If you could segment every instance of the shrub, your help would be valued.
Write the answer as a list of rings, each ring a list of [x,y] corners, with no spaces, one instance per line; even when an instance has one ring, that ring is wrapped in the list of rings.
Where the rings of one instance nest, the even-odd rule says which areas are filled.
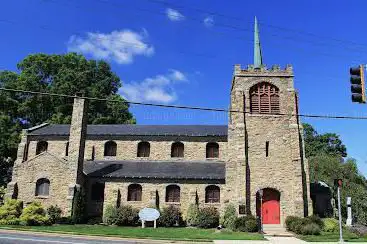
[[[118,217],[118,213],[117,208],[111,205],[108,205],[106,208],[105,212],[103,216],[103,222],[109,225],[116,224]]]
[[[300,233],[297,234],[310,235],[319,235],[321,231],[321,230],[320,226],[315,223],[309,223],[305,225],[303,225],[301,226]]]
[[[198,215],[198,221],[197,226],[201,228],[213,228],[218,226],[219,222],[219,213],[217,209],[213,207],[207,207],[200,209]]]
[[[46,212],[42,206],[41,203],[36,202],[32,202],[23,209],[23,213],[21,215],[19,219],[20,219],[22,225],[46,225],[50,224],[50,219],[46,216]]]
[[[234,224],[234,228],[236,231],[247,232],[254,232],[258,231],[258,227],[257,222],[255,217],[251,215],[247,215],[247,216],[240,217],[235,220]]]
[[[14,199],[6,199],[4,205],[0,207],[0,220],[2,220],[2,224],[6,224],[7,221],[12,221],[17,219],[21,215],[22,209],[22,202],[18,200]]]
[[[128,205],[121,205],[121,206],[117,208],[113,206],[110,205],[106,207],[106,209],[103,221],[107,224],[111,225],[128,226],[135,226],[139,224],[138,210]]]
[[[324,219],[323,220],[323,231],[328,232],[338,232],[339,228],[338,220],[337,220],[333,218],[326,218]]]
[[[236,210],[233,204],[229,204],[225,206],[224,212],[220,219],[220,224],[229,229],[234,229],[234,224],[237,218],[237,215]]]
[[[82,187],[79,189],[75,188],[75,190],[73,202],[72,216],[71,216],[73,224],[81,224],[86,222],[86,213],[85,215],[86,207],[86,199],[85,192]]]
[[[59,222],[61,218],[62,211],[57,205],[55,206],[51,205],[53,206],[48,207],[47,210],[47,215],[49,218],[51,223],[54,224]]]
[[[171,205],[171,206],[168,207],[163,209],[161,212],[160,218],[158,219],[159,225],[167,227],[178,226],[183,226],[184,224],[182,219],[182,215],[179,209],[179,208],[176,207]]]
[[[362,237],[367,237],[367,226],[362,225],[358,224],[355,225],[349,228],[350,231],[355,234]]]
[[[20,222],[19,218],[12,218],[14,219],[4,220],[6,219],[1,219],[0,221],[0,225],[19,225],[20,223]]]
[[[317,224],[320,228],[321,229],[323,229],[324,225],[324,223],[320,217],[316,215],[314,215],[306,217],[313,223]]]
[[[285,221],[287,230],[295,232],[297,231],[294,231],[298,228],[301,223],[302,219],[302,218],[294,216],[288,216]]]
[[[187,211],[186,222],[188,226],[196,226],[198,225],[198,221],[199,209],[197,204],[190,204]]]
[[[99,216],[95,217],[92,217],[88,219],[87,224],[90,225],[94,225],[102,223],[102,218]]]
[[[6,193],[6,188],[4,186],[0,186],[0,205],[2,205],[5,193]]]

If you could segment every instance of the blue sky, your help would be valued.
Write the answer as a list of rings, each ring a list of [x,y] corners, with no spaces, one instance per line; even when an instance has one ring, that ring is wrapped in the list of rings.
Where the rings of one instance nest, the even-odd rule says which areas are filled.
[[[295,75],[295,85],[300,94],[300,113],[340,115],[367,116],[367,105],[353,104],[350,99],[349,76],[349,66],[367,62],[367,32],[362,32],[367,1],[357,0],[351,2],[338,0],[280,1],[248,1],[238,0],[226,1],[214,0],[210,1],[178,0],[167,1],[164,5],[160,0],[13,0],[2,2],[0,21],[1,40],[0,51],[0,69],[16,70],[16,64],[30,53],[64,53],[68,51],[80,51],[90,58],[103,58],[108,60],[123,82],[121,93],[133,100],[160,103],[226,108],[229,104],[230,83],[234,64],[248,64],[253,62],[253,19],[256,14],[260,23],[260,37],[263,49],[264,62],[269,66],[279,64],[284,67],[288,63],[293,64]],[[348,154],[358,160],[360,170],[367,176],[367,152],[365,144],[367,121],[343,120],[304,119],[315,127],[320,133],[333,132],[340,134],[348,149]],[[140,124],[227,124],[227,115],[223,113],[199,112],[133,106],[132,110]]]

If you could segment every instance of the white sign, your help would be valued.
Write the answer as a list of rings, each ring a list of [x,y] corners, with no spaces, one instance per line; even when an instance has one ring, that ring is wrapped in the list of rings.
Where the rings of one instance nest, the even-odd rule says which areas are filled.
[[[143,208],[139,213],[140,220],[145,221],[153,221],[157,220],[160,216],[160,215],[159,211],[153,208]]]

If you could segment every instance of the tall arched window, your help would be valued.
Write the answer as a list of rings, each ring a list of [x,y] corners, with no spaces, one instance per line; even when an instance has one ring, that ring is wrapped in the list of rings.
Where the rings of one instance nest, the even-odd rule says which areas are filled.
[[[255,113],[274,114],[280,113],[279,94],[279,89],[275,86],[269,83],[265,82],[262,82],[257,84],[250,88],[250,109],[251,113]]]
[[[150,153],[150,143],[148,142],[139,142],[138,145],[137,153],[137,157],[149,157]]]
[[[48,142],[44,141],[39,141],[38,143],[37,141],[36,151],[36,155],[37,155],[43,152],[47,151],[48,146]]]
[[[142,199],[142,189],[141,185],[137,184],[132,184],[128,186],[128,197],[127,201],[141,201]]]
[[[40,178],[42,179],[38,179],[36,183],[36,188],[35,195],[38,196],[48,196],[49,194],[50,181],[49,180],[45,178]]]
[[[171,149],[171,157],[184,157],[184,144],[180,142],[176,142],[172,144]]]
[[[104,183],[96,182],[92,185],[91,192],[91,200],[98,201],[103,201],[104,199],[104,193],[105,185]]]
[[[180,202],[180,187],[176,185],[170,185],[166,187],[166,202]]]
[[[116,156],[117,148],[117,144],[113,141],[109,141],[105,143],[104,152],[104,156]]]
[[[219,203],[220,201],[220,189],[219,187],[214,185],[209,185],[211,186],[207,186],[205,190],[205,203]]]
[[[207,142],[206,149],[206,158],[218,158],[219,156],[219,147],[218,143],[212,142],[208,143]]]

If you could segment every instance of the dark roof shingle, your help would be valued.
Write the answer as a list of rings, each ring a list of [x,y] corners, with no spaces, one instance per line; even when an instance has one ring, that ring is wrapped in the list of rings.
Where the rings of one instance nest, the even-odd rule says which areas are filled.
[[[138,178],[173,179],[212,180],[225,180],[225,163],[220,161],[200,161],[196,162],[182,161],[130,161],[128,160],[124,161],[105,160],[103,161],[84,161],[84,173],[88,176],[92,177],[113,178]]]
[[[227,136],[227,132],[228,128],[226,125],[144,125],[122,124],[116,125],[88,125],[87,130],[87,135],[92,136],[110,135],[121,136],[129,135],[138,136]],[[29,135],[50,136],[69,136],[70,125],[50,124],[36,129],[28,132]]]

